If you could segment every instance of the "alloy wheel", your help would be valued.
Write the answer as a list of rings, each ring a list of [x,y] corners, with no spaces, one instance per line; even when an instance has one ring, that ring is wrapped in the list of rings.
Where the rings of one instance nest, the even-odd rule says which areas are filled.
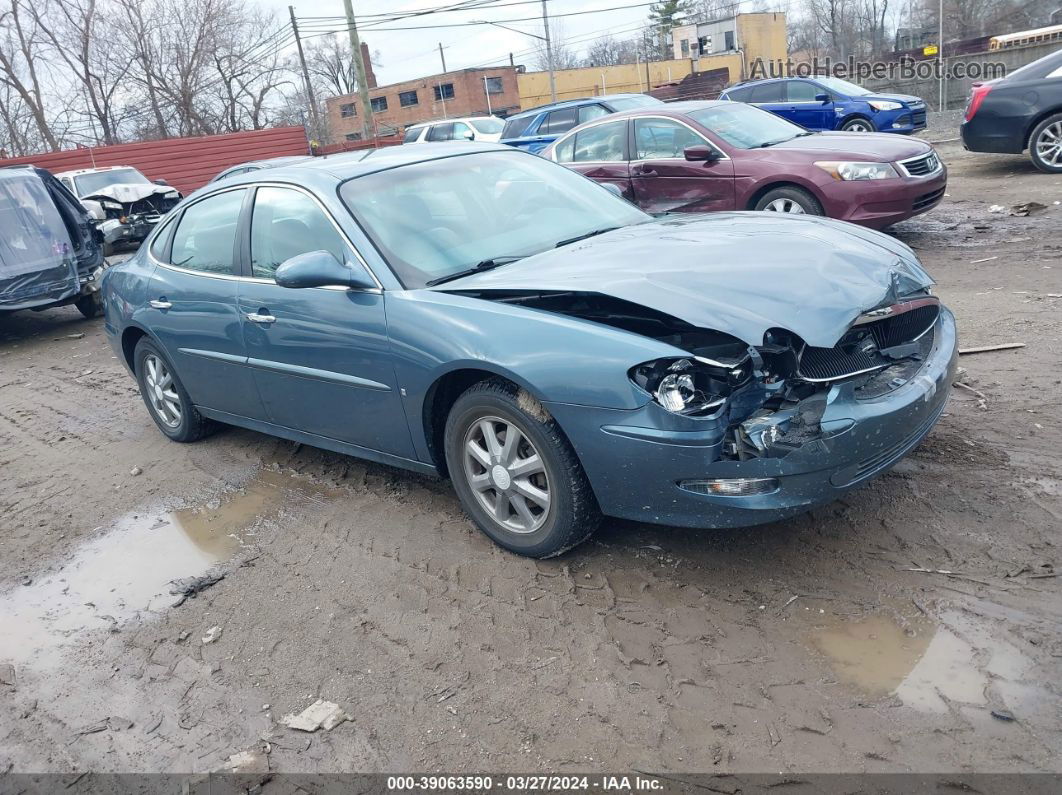
[[[533,533],[544,525],[549,515],[551,503],[550,485],[544,462],[530,439],[513,422],[494,416],[477,419],[465,434],[462,451],[465,477],[476,499],[492,519],[508,531],[521,534]]]
[[[805,209],[797,202],[789,198],[779,198],[770,202],[762,208],[766,211],[779,212],[794,214],[805,214]]]
[[[144,360],[144,386],[150,404],[158,419],[167,427],[176,428],[182,423],[182,410],[173,377],[165,363],[157,356],[149,353]]]
[[[1036,142],[1036,149],[1038,157],[1045,163],[1053,167],[1062,165],[1062,122],[1055,122],[1042,130]]]
[[[867,123],[859,121],[855,121],[846,126],[844,129],[851,132],[870,132],[871,128]]]

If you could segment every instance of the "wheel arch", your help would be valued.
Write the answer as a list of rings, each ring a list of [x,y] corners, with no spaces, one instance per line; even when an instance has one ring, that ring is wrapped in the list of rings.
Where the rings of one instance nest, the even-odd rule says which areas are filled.
[[[795,188],[809,192],[825,209],[826,203],[822,195],[815,186],[792,177],[788,177],[784,179],[773,180],[756,188],[748,199],[744,209],[753,210],[757,202],[765,195],[772,190],[780,188]]]
[[[120,338],[121,342],[121,348],[125,362],[131,373],[135,371],[134,354],[136,346],[142,338],[147,337],[155,341],[145,329],[138,325],[130,324],[123,330]]]
[[[515,374],[487,362],[465,362],[457,365],[438,375],[426,391],[421,407],[421,421],[424,437],[431,460],[443,477],[448,476],[443,440],[446,422],[451,409],[461,394],[477,383],[495,378],[507,381],[529,396],[540,409],[547,411],[542,405],[542,396],[529,384]]]
[[[1041,113],[1032,120],[1026,128],[1023,140],[1024,151],[1031,151],[1032,135],[1038,125],[1051,116],[1058,114],[1062,114],[1062,104],[1051,108]]]
[[[839,131],[849,122],[858,119],[864,120],[870,124],[875,131],[879,130],[871,117],[862,111],[855,111],[843,116],[834,129]]]

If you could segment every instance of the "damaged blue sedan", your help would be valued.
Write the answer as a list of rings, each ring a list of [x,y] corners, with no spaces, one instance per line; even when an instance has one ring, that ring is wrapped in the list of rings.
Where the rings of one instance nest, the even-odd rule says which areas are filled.
[[[151,419],[172,441],[194,442],[221,422],[415,471],[448,476],[465,510],[483,532],[509,550],[535,557],[555,556],[589,537],[604,515],[677,526],[723,528],[780,520],[829,501],[887,470],[927,435],[945,407],[956,362],[955,319],[931,292],[932,282],[909,247],[884,234],[828,219],[745,212],[655,220],[589,179],[531,154],[498,145],[443,144],[387,149],[319,159],[215,182],[181,202],[133,258],[109,270],[104,283],[106,327],[115,350],[135,376]]]

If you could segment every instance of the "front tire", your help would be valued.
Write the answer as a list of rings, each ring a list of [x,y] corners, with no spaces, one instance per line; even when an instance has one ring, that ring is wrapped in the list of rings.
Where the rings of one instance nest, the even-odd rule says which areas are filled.
[[[151,417],[161,432],[172,440],[183,443],[196,441],[205,436],[213,429],[213,423],[202,416],[194,406],[169,361],[152,340],[144,336],[137,344],[134,353],[134,371],[141,395]]]
[[[841,127],[841,131],[860,132],[875,132],[875,125],[869,120],[861,117],[858,117],[847,120]]]
[[[757,211],[763,211],[822,216],[824,212],[820,202],[810,193],[802,188],[794,187],[780,187],[771,190],[764,194],[756,203],[753,209]]]
[[[1033,163],[1041,172],[1056,174],[1062,173],[1062,113],[1058,113],[1045,119],[1035,127],[1030,136],[1028,149]]]
[[[447,467],[462,506],[480,530],[498,544],[518,554],[536,558],[554,557],[582,542],[592,534],[600,522],[599,510],[588,480],[575,453],[555,421],[534,398],[503,379],[491,379],[474,385],[457,399],[447,419],[444,438]]]

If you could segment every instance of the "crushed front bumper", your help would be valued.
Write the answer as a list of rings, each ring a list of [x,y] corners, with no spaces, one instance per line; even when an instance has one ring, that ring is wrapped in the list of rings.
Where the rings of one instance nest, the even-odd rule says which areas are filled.
[[[954,316],[943,307],[934,329],[934,344],[922,367],[907,383],[878,398],[856,399],[856,381],[832,384],[820,423],[822,433],[783,457],[720,461],[725,429],[715,425],[699,430],[695,421],[680,417],[682,430],[662,426],[661,408],[652,403],[633,412],[554,403],[546,404],[569,438],[579,456],[604,514],[620,518],[685,527],[741,527],[784,519],[829,501],[891,468],[929,433],[946,406],[957,363],[957,340]],[[695,493],[679,486],[682,481],[720,478],[776,478],[779,487],[770,493],[751,496],[726,496]]]
[[[122,223],[119,219],[110,219],[100,222],[98,227],[102,234],[106,243],[111,244],[119,242],[127,242],[131,243],[144,241],[162,217],[156,213],[151,215],[128,216],[126,223]]]

